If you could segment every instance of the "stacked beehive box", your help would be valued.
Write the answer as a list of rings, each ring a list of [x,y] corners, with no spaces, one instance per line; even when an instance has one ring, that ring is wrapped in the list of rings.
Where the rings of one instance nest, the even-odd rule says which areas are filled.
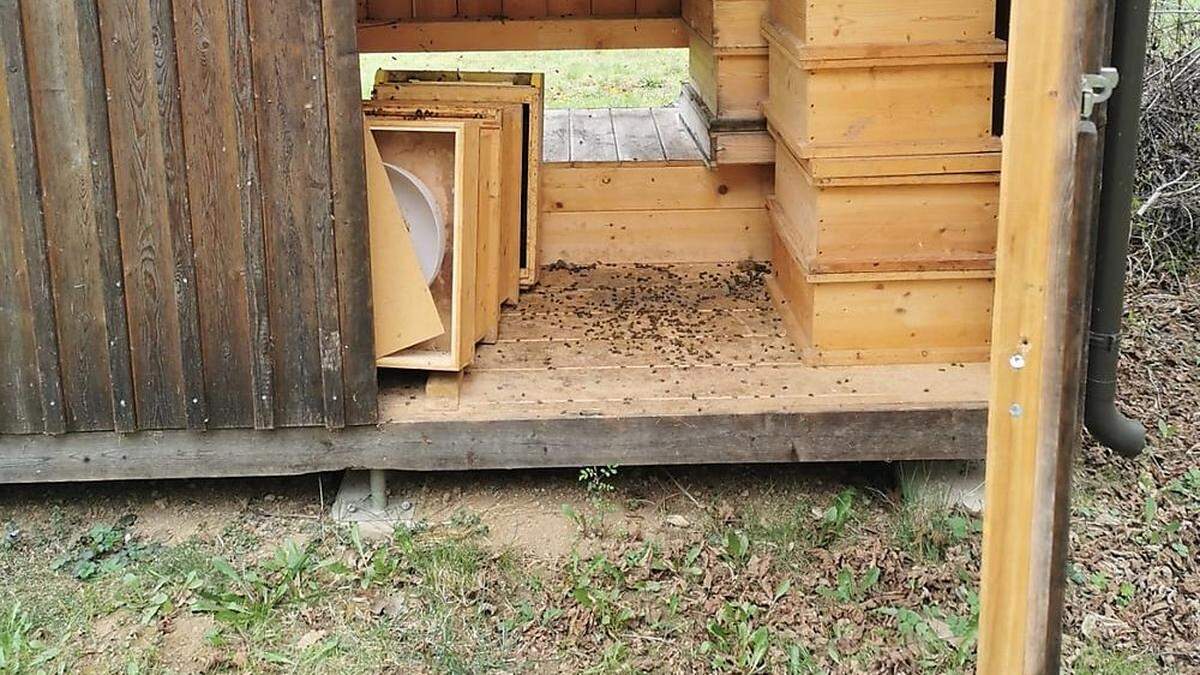
[[[769,47],[770,91],[765,110],[776,145],[776,190],[769,205],[775,230],[773,292],[792,332],[810,361],[824,364],[986,360],[989,342],[999,176],[999,140],[993,133],[995,66],[1004,59],[1005,44],[995,38],[996,0],[916,0],[899,4],[868,0],[773,0],[762,30]]]
[[[679,107],[683,120],[709,159],[719,164],[769,164],[772,160],[773,147],[768,136],[762,106],[767,97],[768,79],[768,49],[761,27],[769,0],[683,0],[682,16],[689,33],[689,81],[685,84]]]

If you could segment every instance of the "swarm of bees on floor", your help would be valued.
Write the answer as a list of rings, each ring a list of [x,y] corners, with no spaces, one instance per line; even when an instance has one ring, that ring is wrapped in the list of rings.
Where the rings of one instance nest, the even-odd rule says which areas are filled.
[[[752,261],[699,265],[639,264],[602,264],[576,265],[559,261],[547,266],[538,287],[524,294],[517,312],[538,319],[537,346],[514,344],[496,347],[495,356],[507,361],[527,358],[531,348],[540,350],[539,365],[549,369],[566,364],[596,365],[588,359],[618,366],[643,367],[741,366],[777,362],[793,363],[800,358],[770,300],[765,283],[772,269],[768,263]]]

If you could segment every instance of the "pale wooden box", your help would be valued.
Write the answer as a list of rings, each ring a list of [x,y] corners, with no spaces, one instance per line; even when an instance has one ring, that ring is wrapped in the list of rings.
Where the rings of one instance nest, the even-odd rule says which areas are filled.
[[[852,158],[844,160],[800,160],[782,143],[777,152],[774,198],[767,204],[776,231],[792,241],[809,273],[990,269],[994,266],[999,196],[999,153],[899,158]]]
[[[984,362],[989,358],[993,285],[992,271],[970,271],[845,274],[811,274],[798,259],[799,253],[776,232],[773,247],[773,276],[768,282],[772,297],[805,361],[813,365],[827,365]]]
[[[769,43],[770,99],[765,106],[766,114],[783,139],[801,157],[930,154],[977,152],[999,149],[999,139],[993,135],[993,100],[995,88],[995,64],[1004,60],[1005,44],[999,41],[981,43],[890,48],[814,48],[803,45],[793,34],[770,22],[764,27]]]

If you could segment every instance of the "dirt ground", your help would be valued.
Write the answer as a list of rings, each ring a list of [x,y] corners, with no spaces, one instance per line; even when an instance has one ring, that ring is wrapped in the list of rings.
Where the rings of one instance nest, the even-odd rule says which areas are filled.
[[[974,666],[980,519],[913,493],[909,467],[870,464],[395,475],[393,493],[415,503],[418,525],[373,542],[327,518],[340,476],[331,474],[272,479],[3,487],[0,491],[0,579],[0,672],[786,672],[960,672]],[[1123,460],[1087,442],[1077,460],[1064,643],[1066,671],[1083,673],[1200,672],[1200,433],[1200,285],[1185,282],[1177,292],[1139,290],[1131,307],[1122,390],[1126,407],[1151,428],[1152,447],[1137,460]]]

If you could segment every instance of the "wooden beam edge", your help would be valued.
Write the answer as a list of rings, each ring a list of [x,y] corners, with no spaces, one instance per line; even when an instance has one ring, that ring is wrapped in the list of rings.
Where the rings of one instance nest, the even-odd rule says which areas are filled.
[[[473,422],[397,423],[342,429],[281,429],[267,433],[245,430],[197,432],[163,431],[119,435],[107,431],[61,436],[0,436],[0,483],[20,483],[304,474],[358,468],[424,471],[572,467],[597,464],[652,465],[980,459],[984,454],[986,417],[982,402],[928,409],[619,418],[575,418]]]

